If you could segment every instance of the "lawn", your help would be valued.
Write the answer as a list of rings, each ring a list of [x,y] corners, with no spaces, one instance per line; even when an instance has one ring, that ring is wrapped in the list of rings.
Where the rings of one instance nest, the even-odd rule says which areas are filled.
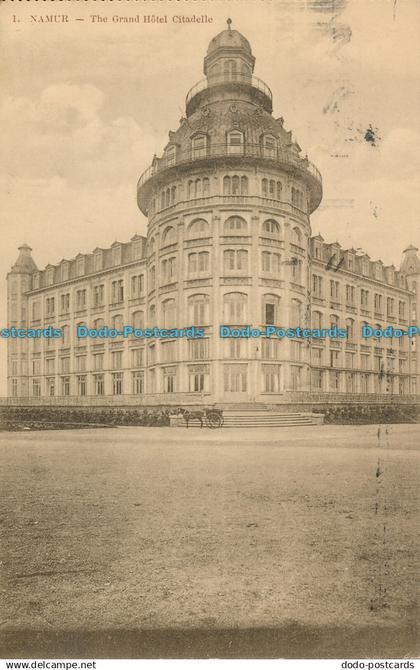
[[[0,434],[2,585],[2,656],[52,657],[233,656],[397,656],[414,654],[415,594],[419,499],[419,426],[397,425],[382,429],[378,439],[378,426],[331,426],[211,431],[203,429],[128,428]]]

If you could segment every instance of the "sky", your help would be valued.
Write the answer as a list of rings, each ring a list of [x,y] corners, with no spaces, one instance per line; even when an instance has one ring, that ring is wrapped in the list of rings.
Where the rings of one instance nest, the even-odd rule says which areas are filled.
[[[31,245],[38,268],[116,241],[126,241],[136,233],[145,234],[147,222],[136,206],[136,186],[139,176],[166,144],[169,130],[175,130],[185,110],[185,94],[202,76],[203,59],[210,39],[226,27],[226,18],[249,39],[256,61],[255,74],[268,83],[274,95],[274,115],[285,117],[284,125],[323,174],[324,200],[311,219],[314,234],[321,233],[328,242],[337,240],[345,247],[363,248],[373,258],[399,266],[402,250],[411,243],[420,247],[420,96],[420,51],[419,47],[420,3],[415,0],[157,0],[116,2],[17,3],[8,0],[0,5],[0,42],[2,49],[0,115],[1,134],[0,197],[3,236],[0,263],[0,324],[6,324],[6,275],[17,256],[17,248],[23,241]],[[4,390],[6,342],[0,340],[0,376]],[[205,16],[213,22],[173,22],[173,16],[188,18]],[[144,14],[167,18],[167,22],[143,23]],[[68,17],[53,23],[44,20],[51,14]],[[364,140],[367,129],[373,128],[375,143]],[[139,16],[139,23],[120,20]]]

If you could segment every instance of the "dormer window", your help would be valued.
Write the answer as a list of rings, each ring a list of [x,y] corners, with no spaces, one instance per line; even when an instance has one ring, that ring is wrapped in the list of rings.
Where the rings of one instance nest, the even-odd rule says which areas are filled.
[[[367,259],[363,259],[362,262],[362,273],[364,276],[368,276],[369,274],[369,262]]]
[[[172,145],[167,149],[166,154],[166,162],[167,166],[175,165],[176,161],[176,145]]]
[[[349,270],[353,271],[354,269],[354,257],[352,254],[348,254],[347,259],[347,266]]]
[[[207,137],[204,133],[196,135],[192,139],[192,159],[196,159],[204,157],[207,155]]]
[[[113,266],[122,264],[121,263],[121,247],[119,244],[118,246],[114,246],[112,249],[112,264]]]
[[[85,259],[84,257],[80,257],[77,259],[76,266],[76,270],[77,276],[80,276],[84,274],[85,272]]]
[[[54,281],[54,270],[53,268],[49,268],[46,273],[46,281],[47,285],[52,285]]]
[[[61,277],[62,281],[65,281],[69,279],[69,264],[68,262],[64,262],[62,265],[61,270]]]
[[[377,263],[375,267],[375,278],[378,280],[382,280],[382,268],[381,264]]]
[[[268,158],[275,158],[277,151],[277,141],[275,137],[271,135],[264,135],[261,140],[262,150],[263,157]]]
[[[103,261],[102,251],[98,251],[94,253],[94,271],[98,271],[102,269]]]
[[[234,130],[227,133],[227,150],[228,154],[243,154],[244,144],[244,137],[243,133],[239,131]]]
[[[39,288],[40,284],[40,276],[39,272],[37,272],[33,274],[33,289],[35,289]]]

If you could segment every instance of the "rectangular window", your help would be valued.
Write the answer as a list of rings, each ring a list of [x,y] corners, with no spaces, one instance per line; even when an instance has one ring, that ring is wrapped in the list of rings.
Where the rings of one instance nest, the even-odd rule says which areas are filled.
[[[46,316],[48,317],[54,315],[54,297],[49,297],[51,298],[46,298]]]
[[[115,351],[111,352],[111,364],[113,369],[120,369],[122,366],[123,351],[121,350],[117,350],[119,351]]]
[[[104,304],[104,284],[99,284],[101,285],[95,285],[93,288],[93,306],[96,307],[103,306]]]
[[[78,395],[81,396],[86,396],[87,392],[87,386],[86,375],[80,375],[78,376],[77,377],[77,381]]]
[[[76,291],[76,309],[78,310],[85,309],[86,307],[86,297],[87,293],[86,289],[81,289]]]
[[[113,395],[119,395],[123,394],[123,373],[121,372],[115,372],[117,373],[112,373],[112,389]]]
[[[118,280],[116,280],[112,282],[111,287],[112,303],[118,303],[123,301],[124,299],[124,283],[122,279]]]
[[[334,280],[330,280],[330,297],[335,300],[339,300],[339,282]]]
[[[18,396],[18,380],[16,379],[12,379],[11,390],[12,397],[14,398]]]
[[[144,292],[144,275],[142,274],[140,275],[136,275],[131,277],[131,296],[132,298],[136,298],[142,296]]]
[[[367,290],[363,289],[361,289],[361,306],[365,308],[369,307],[368,306],[368,299],[369,293]]]
[[[321,370],[312,370],[312,388],[315,390],[323,390],[323,371]]]
[[[144,349],[142,348],[131,349],[132,367],[143,367],[144,363]]]
[[[32,396],[38,399],[41,395],[41,383],[39,379],[33,379],[32,384]]]
[[[62,377],[61,380],[61,395],[64,396],[69,396],[70,394],[70,377]]]
[[[176,360],[176,341],[171,341],[167,342],[161,342],[161,358],[162,362],[172,362]]]
[[[132,393],[136,395],[139,395],[144,393],[144,373],[142,372],[137,371],[132,373]]]
[[[281,367],[278,365],[263,365],[262,371],[263,375],[263,391],[266,393],[277,393],[280,391],[281,375]]]
[[[102,374],[97,374],[95,375],[94,376],[94,391],[95,395],[99,396],[103,396],[104,394],[104,375]]]
[[[164,393],[174,393],[176,386],[176,370],[173,368],[163,368],[163,375]]]
[[[97,353],[93,354],[93,369],[96,371],[103,370],[104,358],[104,354],[102,353]]]
[[[61,304],[60,305],[62,314],[68,313],[70,309],[70,293],[66,293],[61,295],[60,300]]]
[[[339,365],[339,356],[340,352],[335,350],[330,350],[330,366],[331,368],[336,367]]]
[[[265,303],[264,309],[265,315],[265,324],[268,325],[274,325],[275,323],[275,304],[271,303]]]
[[[63,373],[70,372],[70,357],[64,357],[60,359],[60,371]]]
[[[323,290],[322,278],[321,276],[313,275],[312,278],[312,284],[313,296],[321,298],[322,296],[322,288]]]
[[[189,341],[190,353],[190,360],[199,360],[208,359],[209,355],[209,340],[205,338],[203,339],[192,339]]]

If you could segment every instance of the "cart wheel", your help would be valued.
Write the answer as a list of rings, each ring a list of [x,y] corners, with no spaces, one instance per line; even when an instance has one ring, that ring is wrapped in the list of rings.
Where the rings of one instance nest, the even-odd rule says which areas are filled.
[[[222,424],[222,420],[219,414],[217,413],[209,413],[207,416],[207,423],[208,427],[212,429],[216,428],[220,428]]]

